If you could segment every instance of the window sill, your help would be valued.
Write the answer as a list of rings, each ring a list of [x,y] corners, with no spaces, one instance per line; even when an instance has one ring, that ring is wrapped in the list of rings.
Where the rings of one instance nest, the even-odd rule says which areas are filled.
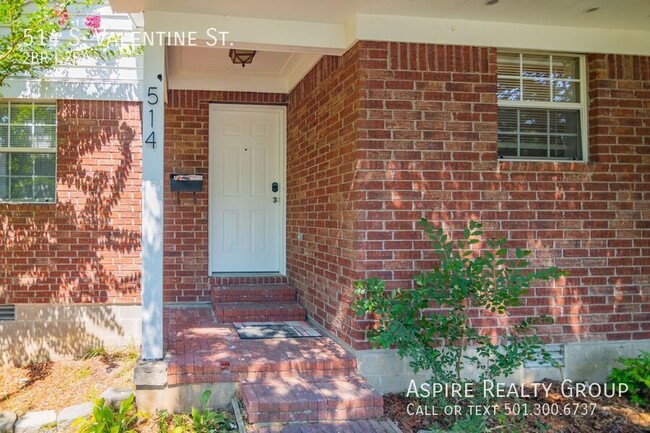
[[[527,159],[497,159],[497,171],[506,172],[554,172],[561,172],[584,173],[593,171],[596,164],[592,161],[553,160]]]
[[[0,206],[5,205],[56,205],[58,201],[55,201],[57,200],[44,202],[45,201],[4,201],[0,200]]]
[[[515,162],[524,162],[547,163],[569,163],[586,164],[590,162],[587,160],[582,160],[560,159],[524,158],[497,158],[497,162],[506,162],[510,163]]]

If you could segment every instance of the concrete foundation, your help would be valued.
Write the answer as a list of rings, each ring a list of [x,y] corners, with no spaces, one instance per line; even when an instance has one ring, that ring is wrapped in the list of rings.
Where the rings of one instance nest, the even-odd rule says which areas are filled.
[[[235,382],[204,383],[168,385],[168,367],[170,355],[168,355],[161,361],[144,361],[140,359],[136,365],[134,373],[134,380],[136,387],[136,401],[138,409],[151,412],[164,409],[173,412],[190,412],[192,407],[201,408],[201,395],[207,388],[212,391],[211,397],[208,404],[210,408],[224,408],[230,405],[239,385]]]
[[[613,366],[619,366],[616,361],[620,357],[633,357],[638,355],[641,350],[650,351],[650,340],[639,340],[637,341],[593,342],[572,343],[564,345],[564,354],[563,367],[559,368],[547,367],[527,367],[521,368],[503,381],[507,383],[528,383],[546,378],[560,380],[569,379],[573,381],[605,382]],[[421,383],[425,381],[428,376],[425,372],[414,373],[406,360],[401,359],[395,350],[365,350],[353,352],[357,358],[359,374],[365,377],[372,386],[381,393],[402,392],[406,390],[411,380]]]
[[[137,305],[90,305],[84,304],[62,305],[36,304],[38,305],[17,304],[15,320],[0,322],[0,365],[23,365],[33,361],[67,359],[82,355],[91,348],[103,346],[108,349],[124,348],[132,345],[139,347],[141,339],[141,307]]]
[[[201,408],[201,395],[206,389],[210,389],[212,392],[208,405],[211,409],[222,409],[231,406],[231,400],[235,395],[238,388],[239,384],[234,382],[222,382],[217,383],[181,384],[158,388],[152,387],[136,387],[136,401],[138,409],[148,412],[152,412],[156,410],[165,409],[169,411],[178,413],[182,412],[189,413],[192,407]]]

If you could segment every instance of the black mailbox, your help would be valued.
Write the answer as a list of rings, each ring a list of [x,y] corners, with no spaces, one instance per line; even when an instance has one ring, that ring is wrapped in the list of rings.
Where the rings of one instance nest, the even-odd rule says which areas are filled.
[[[172,173],[170,176],[170,188],[171,192],[201,192],[203,185],[203,175],[199,174],[185,174]]]

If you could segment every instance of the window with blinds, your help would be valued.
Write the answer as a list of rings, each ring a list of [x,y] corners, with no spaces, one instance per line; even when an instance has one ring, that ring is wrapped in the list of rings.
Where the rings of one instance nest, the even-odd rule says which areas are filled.
[[[56,156],[57,144],[56,133],[57,127],[56,104],[47,103],[0,101],[0,202],[55,202],[56,168]]]
[[[507,159],[526,159],[585,160],[586,128],[585,66],[583,56],[563,54],[550,54],[511,52],[499,51],[497,57],[498,88],[497,92],[498,106],[498,143],[499,157]]]

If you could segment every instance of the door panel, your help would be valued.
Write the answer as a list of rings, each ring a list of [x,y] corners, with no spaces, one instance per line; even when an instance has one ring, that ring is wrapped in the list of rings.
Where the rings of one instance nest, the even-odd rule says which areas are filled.
[[[283,109],[278,107],[264,107],[212,105],[210,109],[210,225],[211,235],[210,258],[212,272],[279,272],[282,236],[282,210],[281,191],[272,193],[272,182],[281,182],[281,143],[284,124]]]

